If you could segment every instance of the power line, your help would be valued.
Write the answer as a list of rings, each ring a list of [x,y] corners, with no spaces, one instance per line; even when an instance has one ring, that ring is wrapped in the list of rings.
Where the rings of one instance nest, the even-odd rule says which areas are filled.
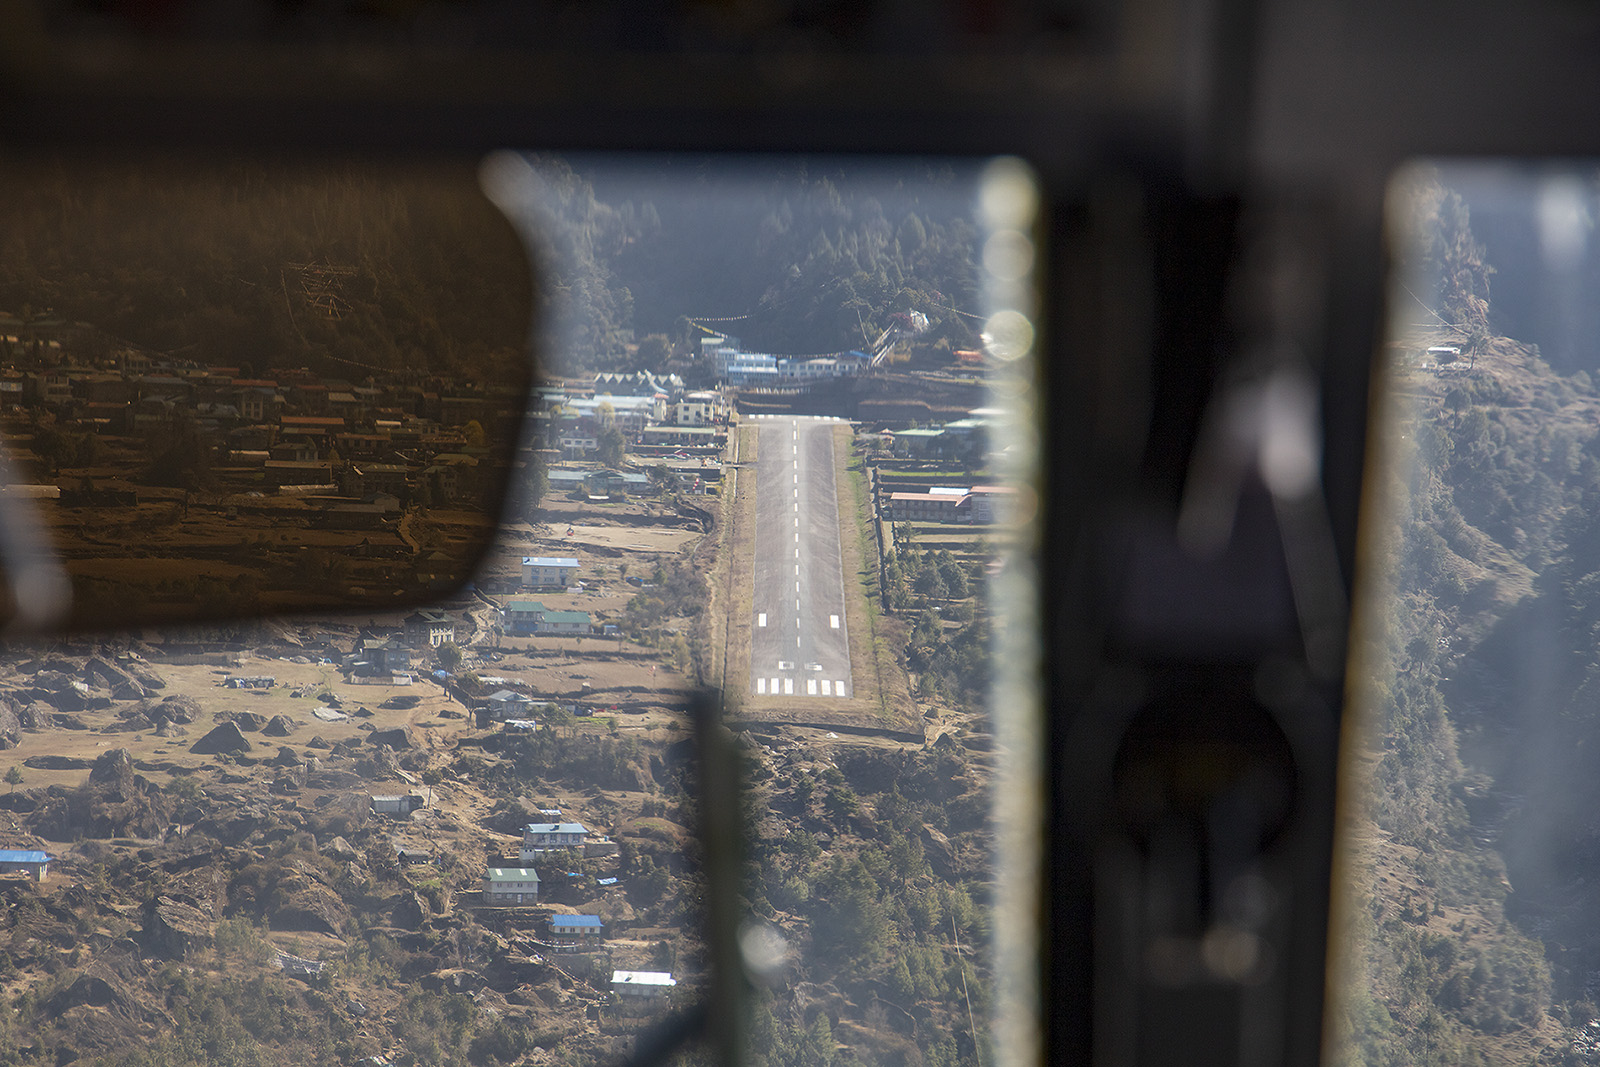
[[[1455,326],[1433,309],[1425,303],[1407,286],[1402,281],[1401,285],[1410,296],[1426,311],[1435,318],[1439,320],[1439,323],[1447,326]]]

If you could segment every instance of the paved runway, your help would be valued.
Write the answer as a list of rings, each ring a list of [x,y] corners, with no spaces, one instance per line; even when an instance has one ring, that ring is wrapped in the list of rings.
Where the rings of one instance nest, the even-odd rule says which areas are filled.
[[[846,624],[833,436],[838,421],[830,418],[757,416],[759,422],[751,672],[751,693],[764,696],[847,697],[853,695]]]

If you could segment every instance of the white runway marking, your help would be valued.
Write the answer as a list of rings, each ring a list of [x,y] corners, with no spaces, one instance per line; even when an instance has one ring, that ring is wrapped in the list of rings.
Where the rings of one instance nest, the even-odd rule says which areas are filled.
[[[775,695],[778,693],[779,687],[779,678],[772,678],[770,684],[770,692]]]
[[[800,539],[799,533],[798,532],[794,534],[795,538],[795,542],[798,543]]]
[[[760,613],[758,616],[758,627],[767,627],[767,617],[766,613]]]
[[[817,691],[817,683],[815,679],[807,679],[807,695],[816,695]]]
[[[800,584],[797,580],[796,585],[796,590],[797,594],[801,591],[800,588]]]
[[[795,573],[797,577],[800,573],[800,567],[798,563],[795,566]]]
[[[832,629],[838,629],[840,625],[839,615],[830,615],[830,625]]]
[[[757,682],[758,690],[758,695],[766,694],[766,678],[758,678]]]
[[[827,696],[831,695],[830,688],[830,684],[828,680],[823,680],[821,684],[822,686],[822,695]]]
[[[784,691],[785,695],[793,695],[793,678],[784,678]]]
[[[840,680],[835,682],[836,695],[843,697],[846,695],[844,681]]]

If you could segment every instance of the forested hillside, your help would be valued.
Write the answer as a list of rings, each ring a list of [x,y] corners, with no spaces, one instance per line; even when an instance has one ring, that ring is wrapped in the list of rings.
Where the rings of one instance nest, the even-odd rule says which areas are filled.
[[[1436,326],[1405,331],[1384,385],[1388,419],[1377,490],[1386,503],[1371,541],[1368,578],[1387,589],[1369,609],[1352,676],[1354,703],[1366,720],[1355,747],[1346,819],[1352,899],[1336,944],[1345,962],[1332,1029],[1342,1064],[1589,1063],[1599,1058],[1595,978],[1600,975],[1600,807],[1600,439],[1595,432],[1600,405],[1587,372],[1558,375],[1531,345],[1494,335],[1490,282],[1497,272],[1472,236],[1468,206],[1436,181],[1416,189],[1412,251],[1439,282],[1434,291],[1408,294],[1441,319]],[[1459,346],[1462,357],[1434,366],[1428,347]]]
[[[814,164],[664,160],[640,163],[535,157],[532,161],[547,222],[542,233],[554,272],[541,303],[546,322],[558,326],[548,343],[559,372],[629,369],[642,357],[631,346],[656,334],[673,341],[685,338],[686,317],[701,318],[737,336],[749,348],[780,353],[817,354],[867,346],[899,312],[920,311],[931,321],[928,341],[956,347],[977,346],[978,275],[977,234],[970,217],[973,175],[912,163],[892,174],[861,166],[825,169]]]

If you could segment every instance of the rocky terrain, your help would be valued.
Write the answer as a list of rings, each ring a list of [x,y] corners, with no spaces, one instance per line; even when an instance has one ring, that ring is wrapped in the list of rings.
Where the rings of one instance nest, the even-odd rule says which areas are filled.
[[[338,650],[340,631],[312,626],[244,636],[249,656],[216,639],[203,654],[186,643],[61,646],[0,661],[0,765],[20,772],[0,795],[0,848],[45,850],[54,858],[46,880],[0,879],[0,1063],[351,1063],[370,1055],[401,1063],[581,1063],[613,1060],[652,1019],[622,1012],[608,986],[612,968],[672,970],[680,1003],[696,997],[706,979],[695,904],[693,750],[680,723],[657,717],[642,725],[584,719],[518,736],[477,728],[461,706],[431,685],[395,701],[387,689],[346,684],[318,653]],[[985,863],[987,758],[947,736],[929,748],[784,728],[741,738],[752,787],[750,908],[789,940],[792,961],[759,1012],[758,1037],[774,1056],[809,1039],[844,1057],[954,1063],[974,1050],[963,992],[982,1010]],[[562,853],[539,865],[544,890],[537,908],[484,908],[480,894],[484,865],[514,865],[521,826],[552,808],[619,842],[618,855],[589,859]],[[541,950],[550,913],[598,913],[607,926],[603,950],[557,957]],[[403,820],[371,814],[372,793],[423,793],[429,804]],[[226,674],[275,674],[269,691],[221,688]],[[335,706],[348,714],[339,722],[311,715]]]

